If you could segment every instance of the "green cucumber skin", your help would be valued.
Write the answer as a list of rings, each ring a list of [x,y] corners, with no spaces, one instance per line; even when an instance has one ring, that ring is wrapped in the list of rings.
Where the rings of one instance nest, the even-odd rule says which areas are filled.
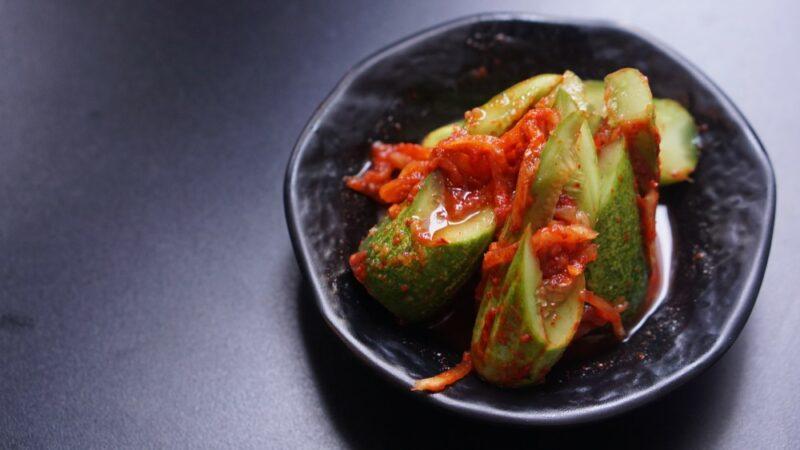
[[[484,379],[493,384],[508,387],[515,387],[530,384],[536,380],[531,379],[529,370],[525,370],[525,366],[532,367],[535,363],[536,359],[544,350],[544,342],[534,339],[523,342],[522,337],[527,329],[521,322],[527,306],[522,284],[518,281],[514,281],[509,288],[501,304],[502,311],[498,313],[494,320],[493,336],[489,341],[485,353],[485,358],[472,358],[477,373]],[[503,326],[509,329],[505,334],[503,343],[495,337],[501,321],[504,321]],[[517,372],[518,376],[510,376],[509,372]],[[477,329],[479,340],[481,329]]]
[[[438,143],[451,136],[452,132],[455,127],[463,127],[465,121],[461,120],[440,127],[428,133],[421,142],[422,147],[434,148]]]
[[[484,295],[478,312],[473,330],[472,343],[473,363],[477,373],[484,379],[493,384],[506,387],[515,387],[527,385],[535,382],[530,369],[536,366],[538,357],[544,352],[547,344],[544,334],[536,291],[541,283],[541,271],[529,245],[520,245],[506,273],[498,296]],[[484,349],[480,349],[487,317],[491,311],[495,311],[489,338]],[[529,228],[519,242],[528,242],[531,234]],[[527,334],[529,339],[522,339]]]
[[[602,175],[610,182],[610,190],[605,197],[594,228],[598,235],[594,242],[598,245],[597,259],[586,267],[586,278],[588,290],[610,301],[623,297],[628,301],[629,306],[622,315],[623,320],[629,320],[636,317],[646,295],[649,271],[645,257],[638,205],[637,206],[633,170],[627,155],[623,154],[615,165]]]
[[[633,136],[627,136],[634,163],[638,166],[640,176],[644,175],[646,179],[640,180],[639,190],[641,195],[645,195],[651,188],[647,181],[659,182],[660,167],[658,138],[655,122],[653,99],[647,78],[636,69],[624,68],[612,73],[605,77],[605,100],[608,124],[612,127],[622,126],[641,125],[646,126],[637,128]]]
[[[428,247],[414,241],[407,221],[419,212],[426,216],[429,211],[421,211],[424,191],[433,188],[430,175],[413,202],[393,220],[385,220],[378,224],[374,232],[365,238],[359,249],[366,252],[366,275],[364,284],[369,293],[396,316],[408,322],[420,322],[431,318],[441,311],[460,287],[471,277],[480,262],[480,258],[493,237],[495,226],[494,221],[479,233],[471,238],[437,247]]]
[[[430,132],[422,139],[421,144],[426,147],[434,147],[440,142],[450,136],[454,126],[465,127],[468,133],[474,135],[486,135],[499,136],[509,129],[540,99],[551,92],[560,82],[562,77],[554,74],[541,74],[523,81],[496,95],[485,104],[477,108],[484,114],[484,118],[466,123],[463,119],[440,127]]]
[[[525,80],[514,85],[490,99],[487,103],[475,109],[482,117],[472,120],[466,120],[466,127],[469,134],[498,136],[506,131],[526,112],[540,99],[552,91],[561,81],[563,76],[554,74],[541,74]]]
[[[558,325],[567,330],[559,342],[551,342],[547,337],[548,326],[542,320],[542,305],[549,299],[541,297],[542,274],[537,259],[529,245],[520,245],[505,277],[499,298],[485,297],[479,310],[473,330],[472,345],[473,363],[477,373],[492,384],[508,387],[521,387],[541,382],[552,367],[556,364],[571,341],[582,317],[583,308],[580,296],[585,286],[583,276],[578,277],[561,305]],[[483,351],[478,347],[483,336],[486,317],[491,309],[496,310],[488,343]],[[528,230],[521,239],[521,243],[529,242],[531,234]]]
[[[697,127],[693,117],[680,103],[670,99],[654,98],[653,101],[656,126],[661,138],[659,157],[661,170],[660,184],[667,185],[687,180],[696,167],[699,157],[699,151],[695,143],[698,133]],[[597,80],[585,80],[584,85],[584,92],[587,99],[595,111],[599,111],[601,116],[605,118],[604,89],[604,82]]]
[[[698,161],[698,149],[695,143],[698,133],[697,126],[691,114],[676,101],[668,99],[654,99],[656,125],[661,138],[660,149],[661,173],[660,182],[665,185],[685,181],[694,170]]]

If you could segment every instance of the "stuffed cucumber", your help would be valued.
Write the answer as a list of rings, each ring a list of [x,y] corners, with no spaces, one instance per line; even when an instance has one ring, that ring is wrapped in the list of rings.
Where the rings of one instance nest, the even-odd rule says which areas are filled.
[[[418,322],[435,316],[469,277],[492,238],[496,224],[492,209],[482,209],[459,223],[448,224],[442,205],[444,194],[444,180],[437,171],[426,178],[414,199],[396,218],[383,220],[362,242],[354,266],[368,292],[399,318],[409,322]]]
[[[698,163],[697,126],[690,113],[674,100],[653,98],[647,77],[634,68],[621,68],[601,80],[582,80],[575,72],[535,75],[497,94],[485,104],[466,111],[462,120],[438,127],[423,137],[420,144],[373,144],[371,166],[348,180],[347,186],[388,204],[388,215],[369,232],[350,259],[352,271],[367,292],[403,323],[423,323],[442,316],[455,301],[466,305],[473,299],[453,297],[472,275],[481,275],[469,349],[457,367],[415,384],[417,390],[438,391],[474,370],[481,379],[500,387],[520,387],[543,382],[569,345],[588,333],[612,333],[621,340],[626,327],[641,316],[658,280],[658,265],[655,259],[655,213],[660,185],[688,180]]]
[[[630,319],[636,315],[645,297],[649,272],[645,255],[632,165],[628,159],[624,137],[605,147],[600,160],[601,181],[599,211],[595,226],[598,236],[595,242],[598,246],[597,259],[587,267],[586,278],[588,288],[593,292],[609,300],[623,299],[629,304],[623,315],[623,319]]]
[[[505,386],[523,386],[541,381],[558,360],[578,329],[584,309],[582,299],[585,284],[580,260],[595,252],[591,242],[597,235],[590,227],[599,205],[599,171],[596,153],[590,129],[583,112],[574,109],[558,126],[543,149],[539,170],[528,194],[517,191],[517,195],[530,195],[534,200],[527,202],[522,224],[525,231],[517,241],[512,229],[504,229],[499,244],[516,249],[514,258],[506,270],[501,264],[488,273],[472,337],[473,362],[479,375],[494,384]],[[565,197],[575,199],[578,211],[585,219],[575,216],[572,223],[554,219],[558,205]],[[557,273],[565,258],[571,260],[564,274]]]
[[[471,348],[473,364],[481,377],[494,384],[509,387],[518,387],[541,381],[566,348],[578,327],[583,311],[581,296],[583,288],[583,278],[579,277],[566,292],[551,292],[542,288],[543,276],[539,261],[532,247],[530,226],[526,228],[503,282],[503,288],[498,295],[488,297],[481,304],[474,327]]]

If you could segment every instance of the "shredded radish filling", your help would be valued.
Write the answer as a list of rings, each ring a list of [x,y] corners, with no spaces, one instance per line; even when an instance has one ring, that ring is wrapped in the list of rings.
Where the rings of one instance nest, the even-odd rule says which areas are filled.
[[[432,377],[417,380],[411,390],[418,391],[439,392],[463,378],[471,372],[473,367],[470,352],[464,352],[461,362],[452,368]]]
[[[569,287],[577,276],[582,274],[587,264],[595,260],[597,256],[597,246],[591,242],[597,236],[597,232],[586,226],[577,224],[565,224],[553,220],[549,225],[537,231],[531,238],[530,244],[539,260],[543,277],[543,287],[552,290],[557,290]]]
[[[625,334],[620,314],[627,308],[627,304],[623,301],[616,306],[599,296],[587,290],[583,294],[585,304],[589,306],[584,315],[584,322],[590,323],[596,327],[610,323],[615,336],[619,339],[624,338]]]
[[[559,121],[558,114],[550,108],[537,108],[527,112],[513,127],[500,137],[467,134],[463,128],[456,127],[452,135],[432,149],[415,144],[388,144],[377,142],[373,144],[369,169],[358,175],[345,178],[345,183],[349,188],[390,205],[389,215],[394,218],[407,202],[412,200],[426,176],[436,169],[444,175],[446,185],[445,206],[450,220],[458,220],[483,207],[493,206],[499,230],[512,209],[519,211],[524,209],[524,200],[519,206],[512,206],[512,199],[515,189],[519,190],[518,176],[522,177],[523,185],[527,187],[535,176],[539,151]]]

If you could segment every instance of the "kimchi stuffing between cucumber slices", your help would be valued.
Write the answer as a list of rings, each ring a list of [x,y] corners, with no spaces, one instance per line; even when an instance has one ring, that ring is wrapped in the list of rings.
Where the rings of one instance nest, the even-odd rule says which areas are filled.
[[[412,389],[437,393],[474,371],[485,381],[506,388],[541,383],[571,343],[584,335],[606,333],[622,341],[627,326],[641,316],[657,290],[660,275],[655,252],[655,215],[659,186],[688,180],[698,161],[697,128],[692,117],[677,101],[653,98],[647,78],[636,69],[623,68],[599,80],[582,80],[574,73],[536,75],[509,88],[482,105],[465,112],[464,119],[435,129],[419,143],[373,143],[370,164],[362,173],[345,178],[346,186],[388,207],[387,216],[371,229],[348,261],[355,277],[371,295],[403,323],[426,323],[448,311],[458,290],[478,272],[481,278],[475,294],[478,307],[470,345],[459,364],[441,374],[417,381]]]

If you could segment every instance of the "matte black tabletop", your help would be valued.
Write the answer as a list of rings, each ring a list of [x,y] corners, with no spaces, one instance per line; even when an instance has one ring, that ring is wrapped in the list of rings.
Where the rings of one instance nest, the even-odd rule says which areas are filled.
[[[795,291],[800,274],[800,211],[794,198],[800,194],[800,127],[797,123],[800,32],[800,6],[795,2],[494,2],[491,8],[567,16],[609,18],[643,29],[687,56],[721,86],[750,120],[771,156],[778,181],[777,219],[771,256],[759,299],[742,335],[716,366],[666,398],[624,416],[589,426],[557,429],[528,429],[484,425],[428,406],[386,383],[353,356],[324,324],[295,262],[283,214],[282,181],[289,152],[308,117],[351,65],[389,43],[441,21],[485,10],[487,2],[381,2],[348,0],[340,2],[217,3],[148,1],[114,2],[20,2],[0,4],[0,447],[252,447],[285,448],[551,447],[585,443],[672,448],[798,448],[800,419],[800,305]]]

